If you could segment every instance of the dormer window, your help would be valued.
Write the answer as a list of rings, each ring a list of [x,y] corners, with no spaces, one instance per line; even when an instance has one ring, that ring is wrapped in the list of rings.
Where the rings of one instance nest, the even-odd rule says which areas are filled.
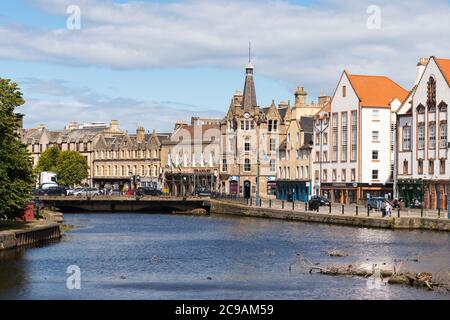
[[[416,109],[419,115],[420,114],[424,114],[425,112],[425,106],[421,104],[419,104]]]
[[[447,104],[443,101],[441,101],[438,106],[439,111],[442,112],[447,112]]]

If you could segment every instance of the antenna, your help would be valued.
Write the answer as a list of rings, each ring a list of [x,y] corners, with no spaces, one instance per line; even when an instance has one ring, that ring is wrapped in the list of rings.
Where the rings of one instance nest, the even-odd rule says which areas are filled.
[[[249,41],[249,65],[251,62],[251,41]]]

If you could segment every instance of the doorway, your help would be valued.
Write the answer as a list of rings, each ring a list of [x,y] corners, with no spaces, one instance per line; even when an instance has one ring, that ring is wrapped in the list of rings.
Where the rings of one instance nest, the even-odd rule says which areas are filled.
[[[251,185],[250,181],[245,181],[244,184],[244,198],[249,199],[251,196]]]

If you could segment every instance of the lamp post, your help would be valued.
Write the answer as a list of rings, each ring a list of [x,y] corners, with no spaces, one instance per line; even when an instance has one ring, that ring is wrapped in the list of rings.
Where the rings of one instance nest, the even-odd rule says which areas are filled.
[[[314,127],[315,131],[319,134],[320,140],[320,144],[319,165],[319,183],[318,194],[316,195],[321,195],[322,173],[322,167],[323,145],[323,133],[328,129],[330,121],[329,120],[330,113],[325,113],[326,117],[324,118],[321,114],[314,122]]]
[[[399,125],[398,117],[398,113],[396,112],[394,113],[395,117],[395,124],[393,136],[394,136],[393,146],[394,152],[394,158],[393,179],[393,199],[397,199],[399,198],[398,185],[398,149],[399,145],[398,136],[398,123]]]

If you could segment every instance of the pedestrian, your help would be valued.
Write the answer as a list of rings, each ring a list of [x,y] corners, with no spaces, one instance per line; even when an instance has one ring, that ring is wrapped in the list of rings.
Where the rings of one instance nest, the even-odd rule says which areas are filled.
[[[382,217],[385,217],[386,215],[386,202],[384,201],[379,201],[381,202],[377,202],[379,206],[379,210],[381,211]]]
[[[391,217],[392,215],[392,205],[388,202],[390,201],[386,201],[386,206],[385,204],[386,212],[387,216]]]

